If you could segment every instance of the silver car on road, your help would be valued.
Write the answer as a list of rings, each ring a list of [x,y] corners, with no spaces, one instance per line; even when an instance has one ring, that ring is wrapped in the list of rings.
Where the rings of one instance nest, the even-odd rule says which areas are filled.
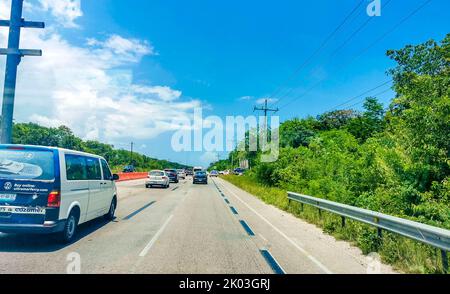
[[[169,188],[170,184],[170,180],[168,176],[165,171],[159,170],[154,170],[149,172],[148,176],[148,180],[146,182],[146,188],[151,188],[155,186],[157,186],[165,188]]]

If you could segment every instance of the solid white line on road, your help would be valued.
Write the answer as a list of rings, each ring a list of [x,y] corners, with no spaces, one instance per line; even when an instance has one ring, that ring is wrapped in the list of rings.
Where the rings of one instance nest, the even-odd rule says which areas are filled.
[[[296,248],[301,252],[309,259],[326,273],[328,274],[332,274],[334,273],[330,270],[313,256],[310,253],[300,246],[274,225],[263,216],[256,211],[256,210],[251,207],[245,202],[237,195],[227,187],[223,184],[222,185],[223,187],[231,193],[243,204],[254,213],[270,226],[277,232],[282,236]]]
[[[170,215],[169,217],[163,225],[153,237],[150,241],[142,251],[139,255],[140,257],[144,257],[146,256],[148,252],[154,244],[165,229],[173,217],[173,215]]]

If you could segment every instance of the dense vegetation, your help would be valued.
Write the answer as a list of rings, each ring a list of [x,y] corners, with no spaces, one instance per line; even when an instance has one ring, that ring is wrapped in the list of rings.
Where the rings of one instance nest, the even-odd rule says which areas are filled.
[[[130,151],[114,149],[114,146],[94,141],[84,141],[73,134],[71,130],[64,126],[57,128],[48,128],[31,123],[19,123],[14,125],[13,134],[13,144],[24,144],[59,147],[96,154],[102,156],[107,159],[112,168],[116,172],[120,172],[125,165],[134,165],[137,171],[147,171],[153,169],[176,168],[183,168],[186,166],[176,163],[154,159],[144,155],[134,152],[132,155]]]
[[[289,190],[386,213],[445,228],[450,229],[450,161],[449,157],[450,143],[450,34],[439,43],[432,40],[416,46],[410,45],[400,50],[389,50],[386,55],[398,64],[387,72],[393,78],[393,88],[397,94],[386,110],[374,97],[367,98],[362,112],[351,110],[339,110],[326,113],[315,118],[311,117],[286,121],[280,127],[281,148],[279,160],[271,164],[259,162],[260,153],[232,152],[230,159],[213,164],[219,168],[229,168],[231,158],[249,158],[252,168],[244,178],[230,177],[229,180],[253,192],[267,201],[288,210],[285,193],[267,192],[268,186],[277,191]],[[330,216],[320,221],[310,213],[296,210],[294,213],[320,224],[328,231],[344,238],[355,241],[366,253],[377,249],[384,259],[407,271],[416,272],[441,272],[439,256],[433,248],[395,236],[388,236],[381,241],[371,229],[361,229],[362,225],[355,225],[345,229],[340,228],[336,219]]]

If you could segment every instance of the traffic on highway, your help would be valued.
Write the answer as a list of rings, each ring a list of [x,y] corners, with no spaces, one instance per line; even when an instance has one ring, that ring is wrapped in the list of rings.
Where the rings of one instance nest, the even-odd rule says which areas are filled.
[[[0,268],[3,273],[65,273],[72,271],[90,273],[205,274],[260,274],[311,273],[321,274],[338,273],[366,273],[367,260],[357,249],[327,236],[317,228],[266,204],[218,177],[197,168],[191,177],[180,178],[172,169],[150,171],[147,178],[118,182],[120,176],[112,173],[105,159],[94,155],[57,148],[49,148],[21,145],[1,145],[0,152],[2,167],[0,171],[0,245],[1,251]],[[79,268],[66,261],[68,256],[76,256],[79,260]],[[388,266],[382,264],[380,271],[384,273],[395,272]],[[46,265],[43,269],[40,262],[46,259]],[[336,251],[342,252],[339,256],[334,255]]]

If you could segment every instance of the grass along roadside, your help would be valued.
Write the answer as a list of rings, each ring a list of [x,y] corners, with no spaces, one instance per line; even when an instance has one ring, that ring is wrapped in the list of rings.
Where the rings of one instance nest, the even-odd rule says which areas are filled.
[[[347,220],[345,228],[341,226],[341,217],[336,215],[323,211],[320,217],[317,209],[307,205],[302,210],[300,204],[292,202],[289,206],[287,198],[287,191],[276,187],[271,187],[260,184],[254,179],[248,176],[235,176],[231,175],[222,177],[222,178],[262,200],[266,203],[275,206],[296,216],[320,227],[327,233],[333,236],[337,239],[348,241],[361,249],[364,254],[368,254],[372,252],[377,252],[385,263],[392,265],[396,270],[407,273],[416,273],[439,274],[445,273],[442,267],[440,250],[425,244],[391,233],[384,231],[381,240],[378,236],[375,228],[352,220]]]

